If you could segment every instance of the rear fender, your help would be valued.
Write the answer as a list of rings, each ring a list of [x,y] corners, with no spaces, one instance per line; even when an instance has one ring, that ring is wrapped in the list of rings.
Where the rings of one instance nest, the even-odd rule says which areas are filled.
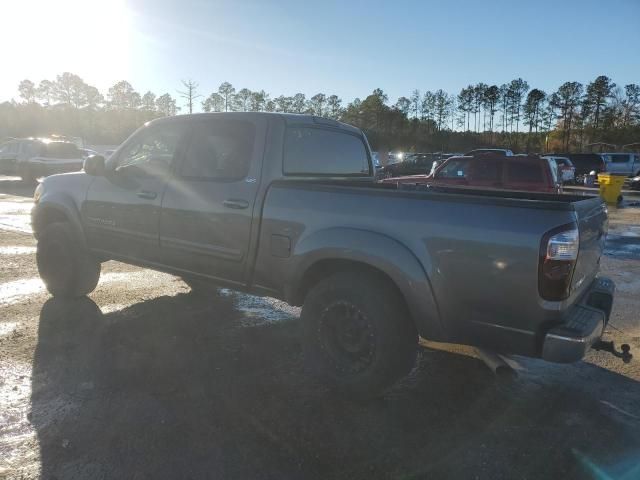
[[[296,290],[302,286],[305,273],[316,263],[325,260],[343,260],[360,263],[376,269],[385,274],[393,281],[404,298],[416,327],[421,336],[434,340],[443,340],[445,334],[429,279],[420,261],[405,245],[383,234],[352,228],[331,228],[316,232],[300,240],[294,248],[291,273],[285,287],[288,299],[296,296]]]

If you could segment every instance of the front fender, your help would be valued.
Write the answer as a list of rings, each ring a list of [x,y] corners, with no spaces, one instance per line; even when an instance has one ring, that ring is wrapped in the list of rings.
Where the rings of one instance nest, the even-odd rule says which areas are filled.
[[[325,260],[345,260],[362,263],[378,270],[390,277],[404,297],[417,329],[420,335],[431,340],[444,340],[445,333],[429,279],[421,263],[407,246],[388,236],[375,232],[352,228],[337,227],[317,231],[301,239],[295,246],[292,257],[292,269],[288,284],[292,289],[300,286],[305,273],[317,262]]]
[[[49,194],[43,194],[39,201],[32,210],[31,215],[31,219],[34,236],[37,239],[40,233],[46,225],[52,221],[67,221],[71,226],[82,247],[86,247],[86,241],[80,217],[80,213],[75,203],[71,197],[63,192],[53,192]]]

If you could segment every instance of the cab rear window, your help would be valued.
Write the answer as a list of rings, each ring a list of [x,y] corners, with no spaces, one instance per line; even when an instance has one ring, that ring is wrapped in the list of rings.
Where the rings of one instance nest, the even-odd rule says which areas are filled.
[[[285,175],[352,176],[370,175],[369,159],[364,142],[359,136],[337,130],[311,127],[293,127],[287,129],[285,134],[283,168]]]

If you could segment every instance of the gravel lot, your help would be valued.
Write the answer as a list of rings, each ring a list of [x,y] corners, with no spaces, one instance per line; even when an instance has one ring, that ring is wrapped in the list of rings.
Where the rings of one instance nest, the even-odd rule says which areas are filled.
[[[305,375],[297,336],[299,311],[273,299],[261,299],[221,289],[205,300],[194,296],[179,278],[113,262],[105,263],[100,284],[90,297],[74,301],[52,300],[37,276],[34,241],[28,224],[32,192],[13,178],[0,178],[0,478],[92,479],[223,478],[301,478],[308,479],[347,478],[572,479],[640,479],[640,206],[611,210],[611,231],[601,269],[619,286],[608,336],[618,343],[630,343],[638,357],[628,365],[606,353],[591,352],[583,363],[556,366],[536,360],[517,358],[522,368],[514,380],[496,379],[469,348],[424,343],[416,369],[383,398],[363,404],[337,397]]]

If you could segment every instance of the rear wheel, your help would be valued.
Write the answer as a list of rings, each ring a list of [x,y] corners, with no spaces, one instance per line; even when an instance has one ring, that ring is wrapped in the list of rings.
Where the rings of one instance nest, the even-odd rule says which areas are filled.
[[[341,391],[363,397],[378,395],[411,370],[415,363],[418,337],[403,300],[392,284],[369,274],[344,272],[335,274],[321,281],[312,288],[305,300],[301,316],[303,324],[303,345],[307,364],[314,373]]]
[[[40,236],[37,246],[36,259],[39,273],[47,288],[52,295],[62,297],[79,297],[87,294],[94,290],[99,280],[101,268],[101,263],[88,252],[82,248],[68,223],[64,222],[54,222],[45,227]]]

